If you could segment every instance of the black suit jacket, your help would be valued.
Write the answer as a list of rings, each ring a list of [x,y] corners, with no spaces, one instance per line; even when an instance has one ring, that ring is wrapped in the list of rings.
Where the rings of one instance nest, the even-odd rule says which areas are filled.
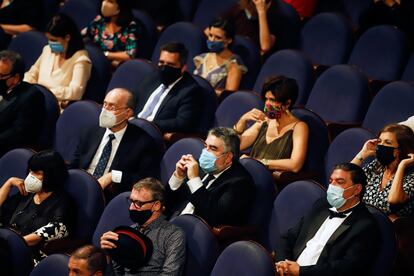
[[[177,191],[171,191],[168,186],[168,201],[171,205],[171,213],[178,210],[182,210],[189,201],[195,206],[195,210],[194,214],[199,216],[205,220],[210,226],[224,225],[245,225],[249,215],[250,203],[254,198],[254,191],[253,181],[247,170],[238,162],[233,162],[232,166],[221,174],[212,184],[207,190],[204,185],[192,194],[191,193],[187,184],[187,178]]]
[[[362,202],[357,205],[357,206],[332,235],[325,246],[318,260],[316,265],[300,267],[300,275],[369,275],[370,270],[375,259],[379,246],[380,238],[378,225],[374,218]],[[316,202],[308,215],[304,216],[298,224],[282,237],[280,248],[276,248],[276,257],[278,261],[287,259],[296,261],[305,248],[308,241],[312,239],[322,224],[329,215],[329,210],[330,206],[324,197]]]
[[[45,110],[45,101],[42,92],[35,86],[26,82],[22,82],[12,89],[12,91],[6,95],[3,95],[4,98],[0,101],[0,156],[11,149],[19,147],[35,147],[38,140],[43,121],[43,118]]]
[[[147,177],[158,177],[161,157],[161,153],[157,149],[155,142],[147,133],[140,128],[132,124],[128,124],[127,128],[117,150],[109,171],[114,170],[122,171],[122,182],[113,186],[113,195],[126,191],[130,191],[134,183],[140,179]],[[98,148],[106,129],[98,127],[85,133],[81,138],[78,145],[73,159],[70,163],[69,168],[75,168],[88,169]]]
[[[155,116],[153,121],[160,129],[163,133],[168,132],[183,132],[187,133],[192,132],[196,132],[198,124],[200,120],[202,107],[202,92],[199,86],[189,73],[185,72],[182,77],[171,89],[161,104]],[[135,114],[139,114],[144,107],[147,101],[153,92],[161,83],[157,73],[146,78],[140,83],[137,94],[135,96],[137,101],[136,105]]]

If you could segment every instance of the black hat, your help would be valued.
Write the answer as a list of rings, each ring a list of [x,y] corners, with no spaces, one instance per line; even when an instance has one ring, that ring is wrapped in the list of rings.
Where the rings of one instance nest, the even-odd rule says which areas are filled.
[[[108,250],[108,253],[115,262],[120,265],[126,267],[130,269],[137,269],[147,263],[152,255],[153,247],[152,241],[146,236],[137,230],[131,227],[127,226],[118,226],[112,231],[118,234],[118,241],[111,240],[116,246],[116,248]]]

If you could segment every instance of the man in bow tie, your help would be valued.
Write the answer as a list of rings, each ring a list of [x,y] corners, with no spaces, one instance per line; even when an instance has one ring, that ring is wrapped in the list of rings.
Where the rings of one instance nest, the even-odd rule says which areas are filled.
[[[379,238],[379,228],[374,218],[361,200],[367,183],[365,174],[361,168],[351,163],[343,163],[335,166],[330,178],[330,182],[327,192],[327,197],[317,201],[307,215],[302,218],[298,224],[283,235],[280,247],[276,251],[276,268],[279,275],[368,275],[370,271],[378,250]]]

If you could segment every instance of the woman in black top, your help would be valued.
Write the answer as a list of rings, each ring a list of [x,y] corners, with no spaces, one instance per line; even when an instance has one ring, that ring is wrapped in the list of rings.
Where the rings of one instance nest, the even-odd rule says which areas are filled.
[[[70,198],[63,190],[63,185],[68,175],[67,169],[61,156],[56,152],[52,150],[47,150],[35,154],[28,160],[29,173],[25,180],[16,177],[12,177],[6,181],[0,189],[0,206],[3,210],[0,216],[2,224],[7,226],[18,232],[32,249],[33,253],[33,257],[36,263],[46,256],[40,249],[41,244],[46,241],[63,238],[69,235],[71,228],[72,220]],[[9,191],[14,185],[20,192],[9,197]]]

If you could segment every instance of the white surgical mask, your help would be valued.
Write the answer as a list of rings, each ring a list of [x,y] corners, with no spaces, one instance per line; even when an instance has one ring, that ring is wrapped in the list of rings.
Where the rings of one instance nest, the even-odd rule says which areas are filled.
[[[29,173],[25,179],[24,181],[25,189],[28,193],[36,193],[42,190],[42,181],[37,178],[37,177],[30,173]]]
[[[103,107],[99,117],[99,123],[100,127],[105,128],[111,128],[123,122],[124,121],[118,122],[117,121],[117,117],[125,112],[126,112],[126,110],[117,115],[116,115],[110,111],[104,108]]]

